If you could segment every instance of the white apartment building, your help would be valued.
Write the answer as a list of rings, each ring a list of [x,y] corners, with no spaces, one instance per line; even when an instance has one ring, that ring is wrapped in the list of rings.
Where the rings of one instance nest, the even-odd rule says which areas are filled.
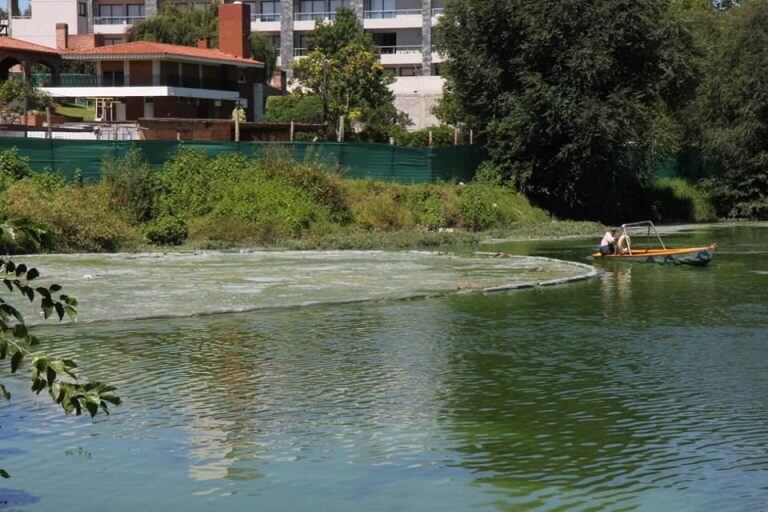
[[[397,78],[393,87],[397,107],[408,114],[414,122],[414,130],[438,123],[430,111],[441,95],[443,81],[439,76],[442,59],[432,43],[432,29],[444,10],[445,0],[248,0],[251,14],[251,29],[265,34],[279,50],[278,65],[290,79],[292,61],[306,53],[309,39],[317,20],[332,20],[338,8],[345,7],[353,10],[379,46],[381,61],[387,71]],[[56,23],[68,23],[70,37],[96,35],[100,45],[118,44],[126,41],[128,32],[133,24],[156,13],[160,2],[169,0],[31,0],[31,17],[13,16],[9,24],[9,32],[14,38],[56,48]],[[209,3],[202,0],[172,0],[201,8]]]

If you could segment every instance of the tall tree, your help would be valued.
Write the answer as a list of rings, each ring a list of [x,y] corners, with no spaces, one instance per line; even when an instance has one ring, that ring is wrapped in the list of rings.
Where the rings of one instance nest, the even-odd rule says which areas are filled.
[[[151,41],[189,46],[195,46],[202,37],[209,37],[214,45],[217,43],[218,3],[214,2],[204,9],[197,9],[190,6],[180,5],[170,2],[164,2],[158,14],[142,21],[133,26],[129,36],[131,41]]]
[[[689,99],[690,80],[680,79],[675,63],[686,59],[688,32],[675,16],[669,16],[669,4],[664,0],[597,0],[589,2],[574,0],[455,0],[449,3],[437,29],[442,51],[447,55],[446,72],[462,118],[485,136],[490,153],[502,177],[536,201],[559,214],[613,220],[627,212],[656,165],[678,146],[679,130],[670,115],[669,101],[673,96]]]
[[[318,21],[309,45],[309,54],[293,63],[299,85],[306,91],[319,95],[322,99],[324,121],[335,127],[340,115],[350,122],[359,121],[367,125],[366,131],[381,132],[387,127],[403,124],[407,120],[394,108],[394,97],[388,86],[395,79],[385,74],[377,55],[377,47],[371,36],[366,33],[352,10],[340,8],[333,23],[325,23]]]
[[[729,216],[768,219],[768,0],[747,0],[730,9],[703,87],[700,111],[706,155],[717,171],[714,179],[719,214]]]

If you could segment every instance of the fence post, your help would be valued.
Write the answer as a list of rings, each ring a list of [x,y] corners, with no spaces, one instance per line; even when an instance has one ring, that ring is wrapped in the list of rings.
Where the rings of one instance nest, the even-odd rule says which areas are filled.
[[[454,128],[454,146],[458,146],[459,132],[458,128]]]
[[[428,133],[428,147],[431,148],[433,147],[433,137],[432,130],[429,130]]]
[[[344,138],[345,134],[344,131],[345,125],[344,121],[344,117],[342,114],[339,119],[338,139],[336,140],[339,142],[344,142]]]
[[[294,142],[294,122],[295,121],[291,120],[290,125],[290,133],[289,140],[290,142]]]

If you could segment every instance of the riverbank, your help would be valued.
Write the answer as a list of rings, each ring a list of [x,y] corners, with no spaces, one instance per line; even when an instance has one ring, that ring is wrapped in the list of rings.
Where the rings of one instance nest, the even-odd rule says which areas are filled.
[[[71,184],[55,173],[33,174],[24,160],[8,152],[4,153],[3,177],[0,187],[3,216],[45,229],[44,252],[100,252],[157,250],[173,246],[183,249],[225,249],[249,247],[297,249],[389,249],[451,246],[502,238],[541,238],[569,236],[600,236],[602,227],[599,223],[556,220],[511,188],[478,183],[403,184],[345,179],[341,170],[319,161],[296,162],[278,154],[254,162],[236,154],[211,158],[201,151],[183,151],[170,158],[161,172],[151,170],[137,150],[118,160],[104,162],[103,180],[94,184],[78,180]],[[34,247],[22,237],[13,244],[6,240],[6,251],[27,253]]]

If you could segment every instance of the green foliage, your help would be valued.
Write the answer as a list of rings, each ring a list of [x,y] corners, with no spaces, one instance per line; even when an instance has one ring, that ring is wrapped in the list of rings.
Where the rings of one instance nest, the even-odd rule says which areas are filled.
[[[20,219],[34,226],[40,226],[48,232],[57,250],[86,252],[103,251],[112,251],[122,248],[134,246],[140,237],[130,223],[130,213],[114,207],[109,188],[102,184],[84,187],[66,186],[58,188],[50,188],[38,180],[26,178],[14,183],[4,194],[3,214],[8,218]]]
[[[252,52],[253,58],[264,63],[264,72],[266,77],[271,77],[275,71],[276,65],[276,61],[278,54],[278,49],[274,47],[270,41],[263,33],[254,31],[250,36]]]
[[[217,39],[218,2],[213,2],[204,9],[193,8],[192,5],[178,4],[170,2],[163,2],[157,15],[139,22],[134,25],[129,34],[130,41],[152,41],[189,46],[196,46],[199,40],[204,37],[210,38],[215,47]]]
[[[181,219],[177,217],[167,215],[152,220],[143,226],[145,236],[155,245],[181,245],[188,238],[188,229],[185,222]]]
[[[129,211],[134,222],[146,222],[154,217],[156,209],[155,201],[162,185],[156,173],[146,161],[140,149],[132,148],[123,157],[116,159],[106,157],[102,163],[102,179],[109,189],[113,205],[117,208]]]
[[[0,108],[9,112],[18,113],[23,113],[23,108],[24,94],[21,82],[17,80],[6,80],[0,83]],[[28,86],[28,110],[39,110],[51,105],[51,99],[48,95],[36,88],[30,83]]]
[[[768,2],[761,0],[748,0],[729,10],[702,89],[700,114],[705,153],[717,172],[712,182],[714,199],[719,216],[768,219],[768,83],[768,9]]]
[[[5,177],[15,180],[31,176],[32,174],[32,170],[29,164],[29,158],[18,154],[18,148],[12,147],[11,149],[0,152],[0,173]]]
[[[646,216],[661,222],[681,222],[690,221],[703,222],[715,219],[715,212],[709,195],[703,187],[694,185],[682,179],[676,178],[664,178],[655,180],[647,192],[648,197],[647,202],[650,206],[650,210]]]
[[[471,0],[457,0],[449,3],[438,27],[441,50],[448,56],[446,67],[450,87],[461,110],[460,118],[479,130],[486,139],[492,159],[507,181],[554,212],[573,216],[610,217],[629,208],[638,190],[648,182],[652,170],[659,161],[677,149],[680,139],[679,129],[669,115],[668,96],[687,99],[691,85],[686,75],[692,66],[671,66],[688,58],[688,29],[668,13],[668,4],[662,0],[578,2],[567,0],[537,1],[533,0],[478,3]]]
[[[429,133],[432,132],[432,147],[449,146],[454,144],[454,133],[455,129],[451,126],[440,125],[415,131],[408,131],[400,127],[395,127],[389,131],[389,137],[393,138],[395,144],[410,147],[429,147]]]
[[[289,123],[292,121],[296,123],[302,123],[319,124],[324,122],[322,96],[315,94],[291,94],[282,96],[271,96],[267,98],[264,121],[270,123]]]
[[[121,399],[114,394],[115,388],[99,381],[80,382],[77,372],[77,363],[71,359],[54,357],[39,351],[40,340],[27,327],[23,315],[12,304],[8,297],[4,296],[0,301],[0,360],[8,360],[10,373],[16,373],[26,366],[30,370],[31,390],[37,394],[46,391],[54,403],[58,404],[65,413],[80,415],[84,410],[92,417],[101,412],[109,415],[110,405],[120,405]],[[0,277],[9,294],[19,293],[22,299],[31,302],[39,301],[40,312],[45,319],[56,317],[60,322],[66,316],[73,320],[77,317],[78,300],[62,292],[62,287],[57,284],[35,286],[35,281],[41,276],[39,271],[22,263],[17,263],[8,258],[0,258]],[[25,227],[6,224],[0,226],[0,234],[15,236],[18,231],[28,231]],[[7,401],[12,396],[1,383],[0,393]],[[0,476],[8,478],[9,474],[4,470],[0,470]],[[27,234],[33,238],[37,236],[33,230]]]
[[[408,120],[394,108],[394,97],[388,86],[394,79],[386,74],[378,58],[375,44],[370,34],[365,33],[362,26],[352,10],[339,8],[333,23],[318,21],[310,43],[310,51],[307,56],[294,62],[293,66],[302,88],[321,97],[323,120],[336,129],[340,116],[344,116],[346,123],[362,123],[374,138],[379,137],[392,125],[401,125]]]

